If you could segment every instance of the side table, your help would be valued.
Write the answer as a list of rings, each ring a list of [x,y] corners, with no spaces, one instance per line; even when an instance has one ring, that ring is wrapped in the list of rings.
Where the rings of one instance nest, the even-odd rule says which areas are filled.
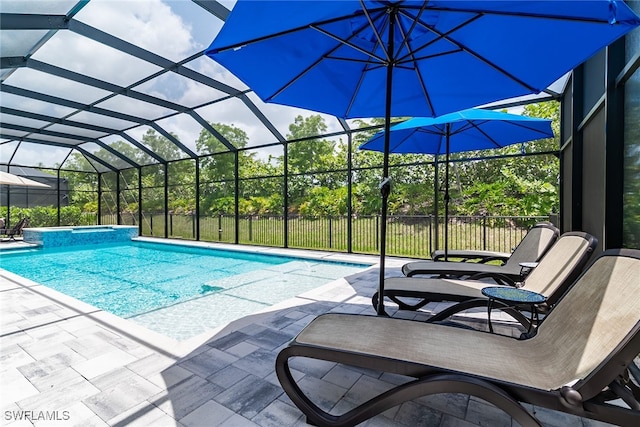
[[[491,321],[491,312],[495,301],[501,302],[515,308],[522,306],[528,306],[531,314],[529,327],[527,334],[531,332],[534,321],[538,324],[539,318],[537,306],[545,302],[547,297],[538,293],[519,288],[503,287],[484,287],[481,291],[484,296],[488,297],[489,300],[487,305],[489,330],[493,334],[493,329]]]

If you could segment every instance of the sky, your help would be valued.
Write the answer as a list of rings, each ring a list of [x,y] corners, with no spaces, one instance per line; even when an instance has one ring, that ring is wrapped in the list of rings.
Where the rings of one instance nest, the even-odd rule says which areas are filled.
[[[136,45],[177,63],[207,48],[224,23],[190,0],[92,0],[75,15],[74,19]],[[69,30],[59,30],[34,53],[33,59],[123,87],[129,86],[161,69],[155,65],[102,44]],[[134,87],[133,90],[168,101],[193,107],[227,95],[174,73],[166,73],[161,76]],[[31,89],[89,104],[107,96],[109,92],[50,75],[31,68],[19,68],[4,83]],[[274,143],[277,139],[240,100],[233,98],[196,110],[208,122],[232,124],[248,133],[250,147]],[[153,119],[170,114],[173,110],[123,96],[117,96],[99,103],[98,107]],[[0,6],[3,12],[67,13],[77,2],[66,0],[3,0]],[[299,114],[305,116],[318,113],[290,107],[263,103],[252,91],[248,96],[286,138],[289,126]],[[186,146],[196,152],[195,141],[203,127],[187,115],[179,114],[157,122],[163,129],[177,135]],[[43,159],[48,167],[63,160],[69,150],[26,143],[13,162],[27,165],[35,159]],[[246,85],[205,55],[184,65],[240,90],[247,90]],[[63,117],[72,113],[72,109],[14,96],[3,93],[3,105],[54,116]],[[109,119],[87,112],[72,115],[68,119],[110,127],[129,127],[135,124],[117,119]],[[15,44],[17,52],[21,48],[20,43],[33,43],[31,33],[17,31],[2,38],[4,54]],[[336,118],[322,114],[328,126],[328,132],[337,132],[342,130]],[[148,126],[138,126],[126,132],[140,142]],[[283,150],[279,147],[260,150],[260,156],[280,155]],[[5,156],[16,144],[0,145],[0,155]],[[70,133],[70,127],[55,125],[47,129]],[[122,139],[119,135],[102,139],[107,143]],[[232,8],[235,1],[221,1],[228,8]],[[84,136],[96,137],[93,131],[82,131]],[[86,146],[91,150],[98,150],[99,146],[95,144]],[[42,149],[49,150],[47,156],[42,156]],[[516,109],[510,112],[520,113],[522,109]],[[38,125],[37,120],[27,124]]]
[[[92,0],[73,18],[79,21],[115,36],[175,62],[181,61],[208,47],[224,23],[189,0]],[[60,30],[35,52],[31,58],[91,77],[126,87],[159,70],[157,66],[114,49],[68,30]],[[192,107],[227,95],[212,88],[192,81],[175,73],[167,73],[132,89],[159,98]],[[21,68],[14,72],[4,83],[40,91],[84,103],[91,103],[106,96],[108,92],[27,68]],[[247,132],[250,146],[274,143],[278,141],[240,100],[232,99],[197,110],[207,121],[236,125]],[[118,96],[98,104],[99,107],[152,119],[172,113],[172,110],[123,96]],[[288,132],[288,127],[297,115],[305,116],[316,113],[295,108],[265,104],[251,92],[249,97],[285,137]],[[158,122],[167,131],[176,134],[183,143],[195,151],[195,141],[203,127],[189,116],[181,114]],[[77,2],[73,1],[3,1],[1,7],[6,12],[65,13]],[[241,90],[248,88],[229,72],[209,58],[203,56],[185,65],[191,69]],[[71,109],[26,99],[14,99],[4,95],[3,104],[49,115],[62,116],[72,113]],[[103,124],[103,119],[89,113],[80,113],[68,119],[108,126],[132,126],[114,118]],[[31,145],[30,149],[21,151],[19,157],[25,160],[38,157],[42,148]],[[51,163],[65,155],[68,150],[54,148],[47,158]],[[342,130],[335,118],[323,115],[329,127],[329,132]],[[143,125],[127,132],[139,141],[148,128]],[[123,139],[119,137],[104,138],[105,143]],[[270,149],[271,154],[280,155],[282,149]],[[69,131],[57,125],[49,130]],[[236,2],[222,1],[228,9]],[[2,147],[0,153],[7,152],[9,147]],[[25,31],[16,36],[25,39]]]

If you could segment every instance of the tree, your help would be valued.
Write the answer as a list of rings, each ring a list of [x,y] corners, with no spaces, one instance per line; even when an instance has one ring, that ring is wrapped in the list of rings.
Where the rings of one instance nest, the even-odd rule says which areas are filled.
[[[455,195],[450,206],[451,212],[464,215],[546,215],[559,210],[558,186],[559,182],[559,163],[556,156],[548,154],[544,155],[509,157],[480,161],[457,163],[456,167],[460,177],[461,193]],[[526,143],[523,150],[528,153],[559,151],[559,128],[560,112],[559,103],[552,101],[543,103],[526,105],[523,114],[527,116],[552,119],[552,126],[556,137]],[[488,153],[484,151],[465,153],[465,157],[493,155],[517,155],[522,148],[519,144]],[[453,158],[461,158],[459,154]]]
[[[392,214],[432,214],[433,196],[433,183],[434,171],[433,166],[427,163],[433,161],[432,157],[420,154],[390,154],[389,159],[389,175],[391,179],[392,190],[389,197],[389,207],[388,212]],[[384,123],[384,119],[372,119],[370,123],[362,120],[355,122],[363,130],[355,134],[353,155],[356,171],[356,182],[354,194],[356,199],[354,211],[359,214],[367,215],[378,214],[381,208],[381,197],[379,189],[379,184],[382,178],[383,153],[358,149],[379,131]],[[399,118],[394,121],[401,121],[405,118]]]
[[[289,128],[288,140],[311,138],[300,141],[288,143],[289,202],[295,211],[311,196],[311,188],[323,187],[330,190],[345,186],[347,181],[345,172],[326,173],[330,171],[345,170],[346,148],[345,144],[341,142],[337,144],[331,140],[315,138],[313,137],[327,132],[327,126],[320,114],[306,117],[297,116]],[[281,155],[279,161],[284,164],[284,159]]]
[[[238,150],[232,151],[220,140],[204,128],[196,141],[196,148],[201,152],[213,153],[201,159],[201,185],[200,202],[202,211],[208,214],[235,214],[235,168],[236,156],[238,162],[240,186],[239,199],[239,214],[256,214],[275,213],[280,214],[282,210],[282,181],[271,178],[259,179],[263,177],[270,177],[277,174],[277,167],[270,161],[262,161],[253,153],[245,149],[248,145],[249,139],[245,131],[235,126],[221,123],[210,124],[229,142]]]

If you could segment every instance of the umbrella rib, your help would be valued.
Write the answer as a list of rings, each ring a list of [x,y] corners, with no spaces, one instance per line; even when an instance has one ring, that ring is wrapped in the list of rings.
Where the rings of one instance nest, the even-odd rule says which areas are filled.
[[[336,48],[332,49],[332,52],[342,45],[347,46],[362,53],[366,56],[377,59],[381,62],[385,62],[385,59],[379,56],[374,54],[374,52],[370,52],[350,42],[349,39],[343,39],[313,24],[309,27],[315,30],[340,43]],[[353,38],[359,32],[363,30],[361,28],[358,32],[354,32],[350,38]],[[358,60],[352,59],[348,59],[351,61],[356,61]]]
[[[397,11],[400,12],[396,16],[397,25],[398,29],[402,32],[402,43],[398,47],[397,51],[393,56],[395,59],[396,53],[399,54],[404,45],[411,56],[411,46],[407,43],[408,37],[418,25],[420,21],[420,18],[426,9],[428,2],[424,2],[418,13],[417,13],[415,17],[412,17],[401,10]],[[400,14],[410,19],[412,23],[409,29],[405,32],[400,19]]]
[[[484,15],[509,16],[538,19],[570,21],[590,23],[597,23],[609,25],[612,24],[611,19],[605,21],[597,18],[581,17],[568,16],[564,15],[560,16],[554,16],[537,13],[488,10],[481,11],[474,9],[438,7],[430,7],[431,10],[449,12],[476,13],[481,13]],[[614,23],[618,23],[617,19]]]
[[[441,40],[445,40],[456,46],[462,51],[466,52],[477,59],[528,90],[535,92],[541,92],[541,89],[532,86],[517,77],[503,68],[486,59],[486,58],[467,47],[451,37],[452,34],[484,16],[484,13],[478,13],[476,11],[473,17],[448,31],[443,33],[426,25],[422,26],[438,36],[438,38],[427,43],[418,48],[413,51],[409,51],[404,57],[399,59],[399,62],[403,62],[409,58],[408,62],[413,62],[423,58],[415,58],[414,54],[430,46],[436,42]],[[454,53],[452,52],[444,52],[443,54]]]
[[[469,128],[475,128],[479,132],[490,142],[497,148],[502,148],[506,146],[499,143],[482,129],[481,126],[486,123],[490,123],[490,120],[484,120],[480,121],[476,120],[466,120],[465,126],[464,126],[452,133],[453,134],[461,133],[465,131]],[[533,127],[522,124],[517,122],[509,121],[505,121],[503,122],[511,126],[518,127],[534,132],[541,134],[541,138],[537,138],[539,139],[551,137],[544,132],[540,130]],[[527,139],[531,141],[535,139]]]
[[[495,139],[490,136],[481,128],[480,129],[480,124],[476,123],[476,121],[467,121],[467,123],[470,127],[474,128],[479,132],[486,137],[488,141],[489,141],[498,148],[502,148],[502,144],[501,146]],[[487,123],[488,121],[487,122],[486,120],[481,123]],[[508,123],[510,122],[506,122],[504,123]]]
[[[212,49],[210,52],[215,53],[221,53],[229,50],[233,50],[259,42],[306,30],[309,28],[313,28],[317,26],[326,25],[341,21],[350,19],[358,16],[358,13],[354,13],[347,16],[342,16],[317,22],[310,24],[306,24],[301,26],[270,34],[252,39],[230,44],[230,45]]]
[[[272,100],[299,80],[299,79],[325,59],[330,58],[332,53],[336,51],[341,47],[346,45],[360,51],[370,58],[373,57],[383,62],[383,58],[377,58],[371,53],[363,50],[349,41],[366,28],[368,27],[364,24],[358,31],[354,31],[352,35],[346,40],[340,38],[317,26],[323,24],[312,24],[307,27],[313,29],[339,42],[336,46],[323,55],[319,56],[319,58],[303,70],[297,75],[288,81],[285,85],[281,87],[270,96],[266,97],[265,101]],[[350,104],[349,109],[353,103],[353,99]],[[338,20],[333,20],[330,22],[335,22]],[[366,63],[369,61],[361,61]],[[339,59],[337,58],[331,58],[334,59]]]
[[[405,34],[405,32],[401,24],[399,16],[396,16],[397,26],[402,35],[402,43],[406,48],[408,52],[407,56],[411,57],[414,64],[416,60],[411,49],[411,47],[408,43],[408,37],[413,31],[417,25],[420,17],[424,10],[428,2],[425,2],[422,8],[413,21],[410,29]],[[418,77],[418,81],[424,97],[431,111],[435,114],[435,109],[430,94],[425,85],[423,77],[418,67],[412,66],[414,67],[406,67],[409,69],[413,69]],[[401,64],[401,58],[395,65],[397,66]],[[399,11],[399,14],[407,15]],[[399,54],[401,47],[397,49]]]
[[[368,22],[370,27],[375,35],[378,41],[378,45],[382,47],[382,49],[386,56],[386,61],[390,63],[392,59],[393,52],[388,52],[382,39],[381,35],[377,29],[373,20],[363,0],[360,0],[359,2],[362,9],[363,13],[366,18]],[[386,9],[383,13],[387,13]]]

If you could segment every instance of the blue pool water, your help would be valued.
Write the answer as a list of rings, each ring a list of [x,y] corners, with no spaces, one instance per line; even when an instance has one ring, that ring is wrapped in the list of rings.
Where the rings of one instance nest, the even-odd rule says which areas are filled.
[[[204,331],[252,313],[341,277],[363,270],[369,265],[328,262],[309,259],[227,251],[168,244],[132,241],[128,243],[17,251],[0,255],[0,267],[122,317],[127,318],[176,339],[185,339]]]

